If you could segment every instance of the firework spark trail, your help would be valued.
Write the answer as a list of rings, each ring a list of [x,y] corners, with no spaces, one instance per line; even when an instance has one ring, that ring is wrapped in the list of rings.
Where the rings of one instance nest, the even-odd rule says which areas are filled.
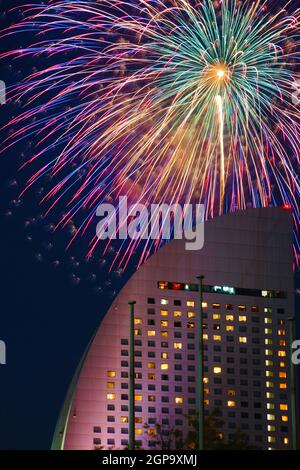
[[[79,221],[79,230],[73,235],[85,234],[95,221],[95,209],[100,202],[126,194],[142,203],[205,203],[207,219],[224,211],[283,204],[292,206],[296,228],[299,221],[299,113],[292,99],[293,85],[300,77],[294,63],[299,59],[299,10],[289,12],[289,2],[285,9],[272,9],[268,2],[228,0],[217,1],[167,0],[112,1],[52,0],[46,5],[28,5],[24,12],[24,20],[3,32],[4,38],[21,33],[31,38],[29,47],[2,54],[3,59],[46,56],[43,66],[17,85],[8,94],[11,99],[23,102],[26,109],[9,122],[16,130],[3,144],[3,150],[34,135],[40,139],[36,151],[26,163],[40,166],[27,183],[26,190],[47,174],[52,174],[53,188],[42,199],[49,204],[48,211],[67,200],[67,212],[56,227],[63,227],[76,217]],[[139,242],[133,241],[122,247],[115,260],[125,266]],[[142,262],[160,243],[149,239],[144,245]],[[94,237],[90,242],[89,255],[95,250],[98,240]]]
[[[224,143],[224,125],[223,110],[223,106],[222,97],[219,95],[216,96],[217,112],[219,124],[219,130],[220,152],[220,213],[222,213],[223,203],[224,203],[225,189],[225,166]]]

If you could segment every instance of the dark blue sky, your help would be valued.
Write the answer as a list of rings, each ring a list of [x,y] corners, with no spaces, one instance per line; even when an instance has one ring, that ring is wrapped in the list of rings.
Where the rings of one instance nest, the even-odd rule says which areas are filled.
[[[1,296],[0,337],[7,345],[7,366],[0,366],[0,449],[49,449],[57,417],[73,373],[86,346],[112,300],[113,291],[119,290],[130,274],[122,277],[108,276],[106,266],[107,259],[93,260],[90,265],[84,262],[83,247],[73,247],[69,253],[65,251],[67,234],[53,235],[46,230],[48,222],[40,219],[41,210],[38,206],[38,196],[33,194],[26,196],[21,205],[17,201],[19,191],[26,178],[18,170],[23,153],[30,152],[30,145],[12,150],[0,158],[0,194],[1,208],[0,215],[1,233],[0,258],[1,262],[0,275]],[[3,64],[0,78],[12,84],[23,76],[32,65],[24,62],[23,68],[19,65]],[[2,26],[13,20],[13,16],[6,13],[6,8],[22,2],[10,0],[0,0]],[[2,120],[8,119],[6,113],[14,114],[17,110],[9,108],[1,108]]]

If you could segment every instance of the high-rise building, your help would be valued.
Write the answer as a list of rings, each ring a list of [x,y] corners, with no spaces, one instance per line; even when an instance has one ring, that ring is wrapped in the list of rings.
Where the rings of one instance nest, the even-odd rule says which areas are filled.
[[[239,430],[247,436],[249,444],[265,449],[288,449],[291,445],[291,424],[289,331],[288,318],[294,315],[293,259],[292,242],[292,218],[289,210],[270,208],[244,211],[219,217],[205,223],[205,242],[202,251],[186,251],[184,240],[173,240],[146,262],[132,277],[114,301],[104,318],[76,373],[58,423],[52,448],[75,449],[111,448],[120,450],[128,445],[129,415],[129,301],[135,300],[135,415],[136,441],[145,449],[159,449],[156,425],[160,425],[160,437],[168,442],[176,428],[176,435],[185,439],[190,429],[187,417],[197,414],[197,355],[199,344],[196,332],[197,310],[199,299],[196,276],[204,274],[203,325],[204,363],[204,398],[205,414],[216,409],[221,419],[220,438],[227,442]]]

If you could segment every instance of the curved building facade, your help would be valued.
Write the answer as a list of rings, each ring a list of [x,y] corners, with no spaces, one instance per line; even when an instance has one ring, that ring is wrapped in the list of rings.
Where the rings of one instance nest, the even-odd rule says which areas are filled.
[[[131,278],[110,307],[77,370],[56,429],[53,445],[55,449],[122,449],[128,445],[129,417],[129,301],[135,300],[135,370],[136,382],[135,399],[136,441],[145,449],[161,449],[157,436],[157,423],[166,440],[170,439],[173,431],[184,439],[190,428],[186,417],[197,414],[197,368],[196,361],[199,343],[196,333],[196,314],[198,305],[197,276],[204,274],[203,323],[205,413],[217,408],[223,422],[219,436],[227,442],[239,428],[248,437],[248,443],[263,449],[288,449],[291,445],[291,414],[289,371],[289,335],[288,318],[294,315],[294,303],[292,233],[292,214],[282,209],[269,208],[249,210],[219,217],[205,223],[205,242],[202,251],[186,251],[184,241],[176,240],[165,246],[142,266]]]

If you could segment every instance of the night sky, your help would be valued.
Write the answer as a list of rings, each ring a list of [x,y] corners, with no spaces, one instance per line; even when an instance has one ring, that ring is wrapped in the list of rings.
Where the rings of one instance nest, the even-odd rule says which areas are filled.
[[[1,235],[0,255],[1,293],[0,338],[7,344],[7,366],[0,366],[0,449],[49,449],[57,418],[74,371],[86,346],[114,297],[133,271],[136,260],[133,260],[126,274],[115,271],[109,275],[107,266],[113,254],[85,261],[85,245],[75,245],[67,251],[66,246],[72,231],[72,226],[60,233],[52,233],[51,218],[43,218],[43,208],[39,207],[39,196],[45,189],[47,183],[27,194],[20,202],[19,194],[26,179],[26,172],[17,171],[23,159],[30,154],[34,141],[30,141],[15,148],[0,157],[0,213]],[[0,79],[5,81],[8,85],[13,84],[25,76],[33,65],[24,60],[24,64],[2,64]],[[2,26],[8,25],[18,18],[19,13],[6,13],[13,4],[20,5],[22,1],[0,0],[0,21]],[[5,122],[18,111],[10,106],[1,108],[1,123]],[[299,273],[295,284],[300,287]],[[5,47],[13,47],[11,43]],[[32,1],[26,3],[40,3]]]

